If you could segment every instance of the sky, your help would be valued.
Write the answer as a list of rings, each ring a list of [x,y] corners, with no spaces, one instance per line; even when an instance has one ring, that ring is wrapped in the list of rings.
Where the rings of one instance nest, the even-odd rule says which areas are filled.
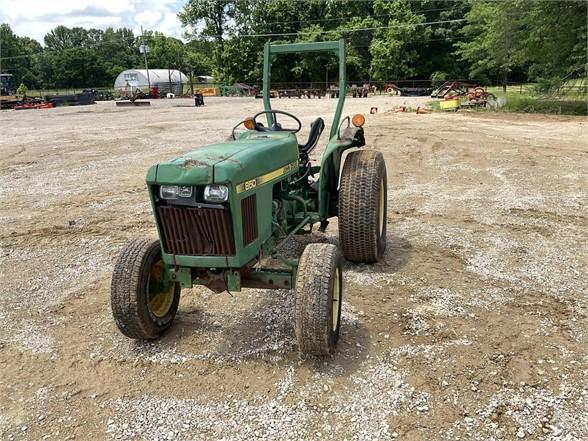
[[[102,0],[98,1],[84,0],[0,0],[0,23],[8,23],[16,35],[34,38],[42,44],[44,35],[49,31],[59,25],[70,27],[77,26],[87,28],[127,27],[133,29],[135,34],[139,34],[141,25],[150,30],[162,32],[166,35],[181,38],[183,30],[176,16],[187,0]]]

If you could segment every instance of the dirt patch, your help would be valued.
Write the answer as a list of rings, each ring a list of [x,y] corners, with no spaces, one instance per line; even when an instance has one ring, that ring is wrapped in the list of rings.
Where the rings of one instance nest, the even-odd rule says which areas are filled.
[[[386,112],[401,105],[418,106],[423,100],[392,97],[347,100],[347,113],[365,113],[367,146],[382,151],[387,163],[389,185],[388,248],[382,261],[372,266],[346,263],[342,339],[336,355],[328,360],[303,359],[297,355],[292,325],[293,299],[289,291],[244,290],[231,296],[197,288],[183,291],[176,324],[161,340],[149,343],[130,342],[117,331],[110,314],[109,296],[111,269],[121,247],[131,237],[156,235],[143,179],[148,167],[202,145],[226,139],[235,122],[261,109],[261,100],[233,98],[208,99],[206,107],[194,108],[182,100],[154,101],[150,109],[123,109],[106,102],[85,108],[67,108],[1,113],[0,166],[0,279],[4,298],[0,309],[0,439],[349,439],[579,440],[588,438],[587,208],[588,125],[585,118],[466,113],[416,115]],[[275,107],[297,114],[305,125],[300,139],[305,140],[311,120],[321,115],[329,125],[335,100],[276,100]],[[294,256],[312,241],[337,243],[337,220],[332,221],[326,233],[302,237],[287,247]],[[379,114],[368,115],[370,106],[379,107]]]

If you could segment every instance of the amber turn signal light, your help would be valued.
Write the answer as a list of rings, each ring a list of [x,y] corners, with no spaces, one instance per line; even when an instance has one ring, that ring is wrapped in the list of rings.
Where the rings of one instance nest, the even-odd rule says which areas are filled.
[[[352,118],[352,124],[356,127],[362,127],[365,123],[365,117],[361,114],[355,114]]]
[[[248,130],[252,130],[255,128],[255,124],[253,118],[251,117],[249,117],[244,120],[244,125]]]

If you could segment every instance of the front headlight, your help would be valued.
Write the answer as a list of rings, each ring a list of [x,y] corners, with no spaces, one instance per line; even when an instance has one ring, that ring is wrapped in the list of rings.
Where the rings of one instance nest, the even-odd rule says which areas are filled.
[[[216,185],[207,185],[204,190],[204,200],[208,202],[224,202],[228,200],[229,191],[227,186],[223,185]]]
[[[177,199],[178,197],[187,198],[191,197],[193,190],[191,186],[164,185],[160,186],[160,194],[161,198],[166,199]]]

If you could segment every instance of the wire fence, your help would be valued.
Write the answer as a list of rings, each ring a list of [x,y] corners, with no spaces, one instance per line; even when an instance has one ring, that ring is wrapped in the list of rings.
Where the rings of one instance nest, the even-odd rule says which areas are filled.
[[[559,87],[544,91],[538,83],[521,83],[511,82],[504,85],[480,80],[463,79],[465,80],[456,80],[471,85],[480,85],[490,92],[496,95],[510,95],[555,97],[585,99],[588,95],[588,80],[582,79],[568,81]],[[432,90],[440,86],[442,82],[425,79],[401,79],[385,81],[357,80],[347,80],[347,89],[368,88],[370,93],[378,95],[396,93],[390,91],[392,85],[402,89],[411,90],[422,89],[425,96],[428,89]],[[210,96],[251,96],[262,91],[261,80],[258,84],[250,85],[239,83],[231,85],[216,82],[208,83],[183,83],[183,94],[187,96],[204,91]],[[26,94],[30,97],[44,97],[52,95],[74,95],[90,91],[94,91],[99,100],[117,99],[128,95],[127,91],[110,87],[84,87],[82,88],[69,88],[29,90]],[[313,82],[278,82],[272,83],[272,90],[307,91],[325,91],[337,89],[339,85],[337,81],[315,81]],[[144,92],[148,92],[146,86]]]

